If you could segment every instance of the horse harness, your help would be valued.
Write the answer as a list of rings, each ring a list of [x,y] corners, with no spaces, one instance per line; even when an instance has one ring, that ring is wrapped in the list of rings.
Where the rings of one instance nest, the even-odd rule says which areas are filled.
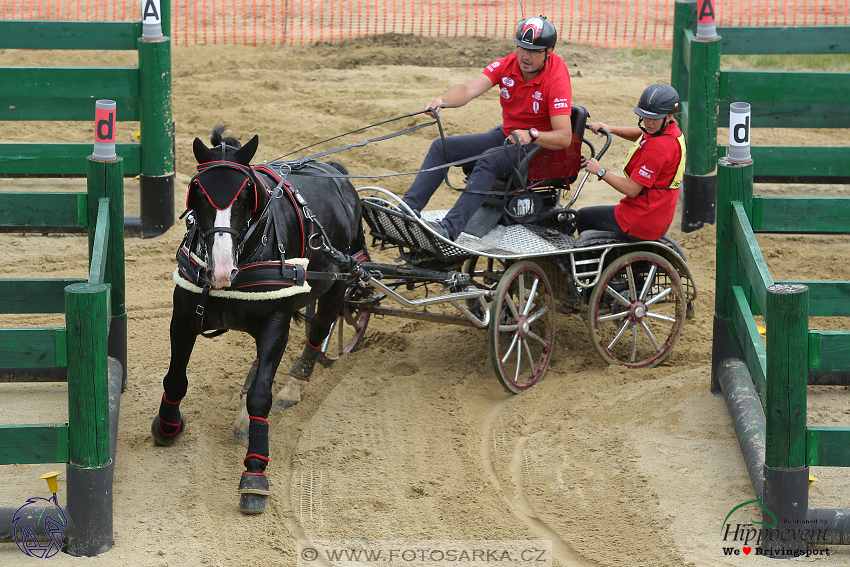
[[[308,280],[369,280],[369,274],[358,265],[366,259],[365,250],[349,256],[330,245],[323,227],[309,207],[302,194],[285,179],[290,173],[306,173],[310,169],[319,170],[319,175],[336,173],[335,169],[326,164],[311,161],[294,163],[276,162],[249,167],[242,164],[224,159],[225,144],[222,144],[222,159],[198,165],[198,173],[190,181],[187,199],[187,231],[177,253],[177,274],[189,283],[201,288],[199,302],[196,308],[196,326],[199,334],[211,338],[224,333],[225,329],[203,333],[204,310],[211,290],[209,283],[201,276],[207,266],[200,258],[207,256],[206,237],[216,232],[233,234],[235,240],[237,267],[239,271],[231,284],[235,291],[245,293],[273,293],[284,289],[308,291],[304,284]],[[229,226],[215,226],[202,232],[195,216],[191,213],[198,205],[192,193],[192,184],[199,188],[215,208],[222,210],[232,205],[242,190],[253,191],[252,203],[245,227],[238,231]],[[299,258],[312,258],[312,252],[318,250],[325,252],[332,263],[345,272],[326,272],[308,271],[302,263],[285,261],[285,244],[284,201],[289,202],[295,211],[300,225],[302,241]],[[240,263],[239,259],[247,242],[258,226],[265,225],[260,245]],[[264,247],[268,245],[273,227],[279,260],[258,260]],[[226,189],[209,182],[204,186],[203,174],[214,169],[226,178]],[[256,191],[263,189],[269,197],[263,209],[254,222],[258,201]],[[337,190],[341,190],[340,182],[334,178]]]

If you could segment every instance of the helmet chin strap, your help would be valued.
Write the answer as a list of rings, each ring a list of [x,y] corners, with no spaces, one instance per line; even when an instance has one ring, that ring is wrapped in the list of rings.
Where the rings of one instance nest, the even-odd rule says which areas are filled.
[[[664,131],[669,123],[669,115],[664,117],[664,121],[658,131],[654,134],[649,134],[643,125],[643,117],[639,116],[638,125],[639,129],[645,133],[655,137],[662,135]]]

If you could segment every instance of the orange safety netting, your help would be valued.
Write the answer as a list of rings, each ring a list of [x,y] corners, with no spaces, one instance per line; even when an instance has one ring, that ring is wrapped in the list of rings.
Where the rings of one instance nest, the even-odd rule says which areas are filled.
[[[453,37],[467,35],[501,38],[512,37],[522,13],[519,0],[236,0],[226,2],[208,0],[171,0],[171,36],[176,44],[300,45],[394,32],[437,37]],[[674,0],[527,0],[523,3],[525,16],[546,15],[556,25],[560,39],[612,48],[672,48]],[[848,0],[715,0],[717,26],[785,25],[789,26],[848,25]],[[142,0],[0,0],[0,19],[121,21],[141,19]]]

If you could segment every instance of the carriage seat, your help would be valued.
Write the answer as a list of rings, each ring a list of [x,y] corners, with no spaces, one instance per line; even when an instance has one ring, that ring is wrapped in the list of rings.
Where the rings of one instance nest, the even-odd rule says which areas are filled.
[[[586,230],[578,235],[575,245],[577,247],[586,247],[612,243],[629,242],[643,242],[642,239],[627,237],[615,232],[595,230]],[[686,260],[685,252],[669,235],[666,235],[654,242],[659,242],[671,248],[680,256],[682,260]]]
[[[575,181],[584,161],[581,152],[582,138],[589,114],[586,108],[574,104],[571,109],[572,135],[572,142],[569,148],[558,150],[549,150],[530,143],[530,148],[518,167],[519,173],[513,172],[509,178],[496,180],[491,194],[466,225],[464,232],[480,237],[487,233],[498,223],[511,224],[517,221],[508,217],[505,212],[507,205],[506,198],[518,193],[530,192],[541,202],[543,210],[557,206],[560,190],[569,188],[570,183]],[[464,164],[464,171],[469,175],[475,163]]]
[[[503,191],[507,189],[511,191],[541,187],[565,188],[575,181],[581,168],[583,161],[581,154],[582,139],[589,114],[586,108],[578,105],[573,105],[571,114],[572,130],[572,141],[569,148],[558,150],[551,150],[534,145],[528,153],[528,159],[522,161],[519,168],[521,173],[527,172],[527,183],[523,185],[523,179],[518,179],[515,172],[507,179],[496,180],[494,188]]]

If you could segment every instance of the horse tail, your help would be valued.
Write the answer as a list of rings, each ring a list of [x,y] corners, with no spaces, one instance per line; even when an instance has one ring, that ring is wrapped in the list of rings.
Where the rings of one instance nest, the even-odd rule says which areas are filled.
[[[297,323],[302,323],[311,319],[311,318],[306,315],[303,311],[299,310],[292,313],[292,319]]]
[[[224,137],[224,134],[228,127],[228,124],[218,124],[213,128],[210,140],[212,147],[219,146],[223,143],[238,149],[242,147],[241,143],[233,137]]]

